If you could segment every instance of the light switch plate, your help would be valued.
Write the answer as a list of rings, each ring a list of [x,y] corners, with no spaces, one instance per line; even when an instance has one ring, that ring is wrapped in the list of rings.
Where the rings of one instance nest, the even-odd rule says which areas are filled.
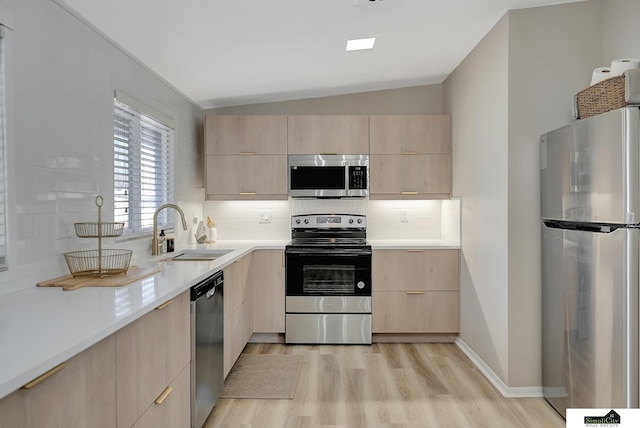
[[[410,222],[409,221],[409,210],[407,209],[401,209],[400,212],[400,221],[404,223]]]
[[[259,213],[259,223],[264,223],[262,224],[270,223],[271,221],[271,212],[268,210],[260,210]]]

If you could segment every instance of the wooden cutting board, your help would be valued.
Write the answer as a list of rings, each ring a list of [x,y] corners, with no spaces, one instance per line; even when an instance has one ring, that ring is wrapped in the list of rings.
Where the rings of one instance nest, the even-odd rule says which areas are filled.
[[[117,287],[126,285],[161,271],[161,269],[153,268],[143,268],[132,265],[126,273],[108,276],[102,278],[98,277],[86,276],[73,277],[72,274],[38,283],[37,286],[42,287],[61,287],[65,291],[71,291],[83,287]]]

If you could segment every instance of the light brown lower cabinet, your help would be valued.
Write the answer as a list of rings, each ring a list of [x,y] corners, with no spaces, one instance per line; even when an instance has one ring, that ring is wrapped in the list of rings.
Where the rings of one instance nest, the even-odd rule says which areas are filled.
[[[189,290],[167,302],[115,333],[116,339],[116,367],[117,415],[118,427],[131,427],[154,403],[157,398],[174,380],[190,361],[190,303]],[[156,426],[172,426],[166,424]]]
[[[116,428],[115,359],[115,336],[110,336],[66,361],[60,370],[29,389],[19,389],[0,401],[0,427],[17,428],[52,427],[77,428]]]
[[[372,333],[417,333],[434,334],[459,332],[459,261],[460,253],[458,249],[375,249],[372,256]]]
[[[28,389],[21,389],[0,400],[0,427],[23,428],[46,427],[82,428],[177,427],[188,427],[190,423],[190,302],[188,290],[67,361],[57,368],[44,374]]]
[[[135,424],[133,428],[181,427],[190,427],[190,365],[186,365],[182,370],[178,376],[167,386],[148,409]]]
[[[455,333],[459,331],[458,291],[408,291],[406,292],[372,292],[372,328],[374,333]]]
[[[251,295],[252,275],[252,254],[248,254],[223,269],[224,279],[224,345],[223,370],[225,378],[247,343],[253,331],[253,307]]]
[[[252,307],[249,301],[245,301],[228,317],[224,320],[224,344],[223,371],[225,379],[228,374],[242,352],[252,334]],[[225,282],[225,290],[228,289]]]
[[[285,323],[285,277],[284,250],[257,250],[253,254],[253,333],[284,333]]]

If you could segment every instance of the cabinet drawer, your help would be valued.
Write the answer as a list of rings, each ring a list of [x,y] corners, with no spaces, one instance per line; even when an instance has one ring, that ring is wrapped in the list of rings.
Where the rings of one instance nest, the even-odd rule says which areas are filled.
[[[178,376],[165,388],[148,409],[133,426],[133,428],[157,428],[190,427],[190,366],[186,365],[182,370]]]
[[[386,291],[445,290],[454,291],[459,289],[459,249],[427,249],[425,250],[374,250],[372,256],[372,282],[374,291]]]
[[[408,292],[372,292],[372,301],[373,333],[457,333],[459,329],[459,304],[457,291],[412,291]]]
[[[22,428],[45,427],[86,428],[85,427],[116,428],[115,359],[115,337],[112,335],[75,356],[65,362],[63,368],[29,389],[20,389],[0,400],[0,427]]]
[[[117,374],[116,378],[118,427],[131,427],[168,385],[190,361],[190,327],[189,292],[187,291],[173,299],[170,304],[161,306],[120,330],[116,334],[116,354]]]

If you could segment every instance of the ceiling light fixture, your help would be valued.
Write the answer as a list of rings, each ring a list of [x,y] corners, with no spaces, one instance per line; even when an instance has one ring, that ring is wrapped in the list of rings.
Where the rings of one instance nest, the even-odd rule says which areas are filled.
[[[347,40],[346,47],[346,51],[363,50],[368,49],[372,49],[374,45],[376,38],[374,37],[368,37],[370,38],[351,39]]]

